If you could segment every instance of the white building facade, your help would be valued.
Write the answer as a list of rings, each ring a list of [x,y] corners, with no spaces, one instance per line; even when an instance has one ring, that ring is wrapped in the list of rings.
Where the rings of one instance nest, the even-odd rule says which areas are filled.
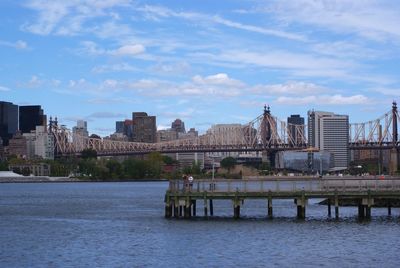
[[[310,146],[317,148],[321,151],[325,151],[330,152],[333,156],[333,161],[334,165],[333,170],[343,170],[348,168],[349,158],[349,151],[348,147],[349,139],[349,119],[347,115],[338,115],[330,112],[312,111],[308,111],[308,141]]]

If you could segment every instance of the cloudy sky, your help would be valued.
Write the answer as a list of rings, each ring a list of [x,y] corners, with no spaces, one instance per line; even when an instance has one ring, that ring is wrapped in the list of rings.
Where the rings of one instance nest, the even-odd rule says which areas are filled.
[[[400,15],[400,1],[383,0],[295,0],[246,1],[242,0],[163,1],[105,0],[0,0],[0,100],[13,102],[20,105],[41,104],[48,116],[57,116],[62,124],[72,127],[77,119],[87,119],[90,131],[103,136],[115,131],[115,121],[130,118],[133,111],[143,111],[156,116],[158,128],[168,127],[175,118],[182,118],[187,127],[194,127],[202,132],[215,123],[246,123],[260,115],[264,104],[270,105],[273,114],[283,119],[292,114],[306,115],[309,109],[330,111],[349,115],[352,123],[372,120],[389,111],[393,100],[400,100]]]

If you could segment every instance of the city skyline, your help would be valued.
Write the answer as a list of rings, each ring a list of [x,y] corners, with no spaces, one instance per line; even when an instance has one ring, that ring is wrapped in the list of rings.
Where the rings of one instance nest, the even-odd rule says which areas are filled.
[[[71,129],[79,119],[88,121],[89,132],[105,136],[115,132],[115,122],[129,118],[133,111],[142,111],[157,117],[157,129],[169,128],[172,121],[179,117],[188,127],[194,127],[202,133],[213,124],[228,123],[247,123],[261,114],[264,104],[271,105],[272,114],[284,120],[293,113],[304,117],[311,109],[349,115],[350,122],[362,122],[374,119],[390,110],[392,100],[399,100],[400,92],[398,76],[400,42],[399,17],[400,5],[389,1],[335,1],[273,1],[266,3],[259,1],[220,1],[216,3],[206,1],[199,4],[191,1],[179,2],[113,0],[97,1],[17,1],[6,0],[1,2],[0,69],[3,74],[0,83],[1,100],[20,105],[41,105],[47,115],[56,117]]]

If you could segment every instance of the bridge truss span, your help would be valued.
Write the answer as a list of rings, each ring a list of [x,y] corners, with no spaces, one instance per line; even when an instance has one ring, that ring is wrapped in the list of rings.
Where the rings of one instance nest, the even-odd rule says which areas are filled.
[[[203,135],[196,137],[156,143],[150,143],[119,141],[97,137],[85,137],[74,134],[68,129],[54,125],[49,125],[49,132],[53,133],[55,144],[55,152],[56,156],[71,155],[79,155],[86,149],[94,149],[98,155],[119,155],[142,154],[153,152],[169,153],[180,152],[241,152],[264,151],[297,150],[307,149],[307,130],[306,125],[298,125],[290,124],[272,115],[269,108],[265,106],[263,114],[246,124],[215,125]],[[377,119],[366,122],[349,125],[349,149],[385,149],[399,147],[399,143],[396,125],[400,124],[396,103],[393,103],[392,111],[386,113]]]

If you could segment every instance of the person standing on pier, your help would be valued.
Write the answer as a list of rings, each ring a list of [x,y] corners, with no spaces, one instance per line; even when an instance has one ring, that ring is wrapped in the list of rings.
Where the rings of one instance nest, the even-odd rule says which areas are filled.
[[[188,177],[189,189],[189,191],[191,191],[193,187],[193,183],[194,179],[191,175]]]

